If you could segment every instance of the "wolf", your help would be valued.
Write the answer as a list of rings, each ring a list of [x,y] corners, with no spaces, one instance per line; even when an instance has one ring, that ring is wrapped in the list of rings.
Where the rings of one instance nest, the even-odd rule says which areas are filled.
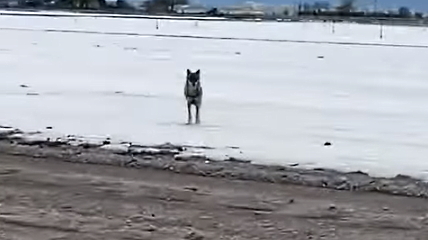
[[[200,79],[200,70],[199,68],[196,72],[192,72],[188,69],[187,68],[187,72],[186,83],[184,89],[184,94],[187,102],[188,118],[187,124],[191,124],[192,118],[191,106],[194,105],[196,108],[196,119],[195,123],[198,124],[200,123],[200,108],[201,108],[203,92]]]

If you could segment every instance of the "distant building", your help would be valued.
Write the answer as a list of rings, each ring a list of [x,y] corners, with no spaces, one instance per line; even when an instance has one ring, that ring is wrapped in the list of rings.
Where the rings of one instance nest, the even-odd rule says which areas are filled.
[[[208,12],[209,10],[209,9],[203,6],[199,5],[177,5],[174,7],[176,13],[185,14],[204,14]]]
[[[264,12],[256,9],[255,8],[254,6],[246,4],[242,4],[244,5],[233,6],[229,6],[225,7],[219,9],[219,11],[222,15],[227,16],[242,18],[257,18],[262,17],[264,16]]]
[[[280,17],[284,17],[289,15],[290,11],[290,6],[283,6],[285,5],[280,6],[276,6],[262,5],[263,6],[258,6],[257,9],[258,10],[263,12],[265,16]]]

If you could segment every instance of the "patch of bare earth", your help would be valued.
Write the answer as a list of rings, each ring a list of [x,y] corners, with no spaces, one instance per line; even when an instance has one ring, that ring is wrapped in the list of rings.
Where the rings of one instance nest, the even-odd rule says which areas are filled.
[[[59,156],[31,156],[13,151],[3,144],[0,153],[0,239],[38,240],[59,239],[113,239],[191,240],[220,239],[240,240],[263,239],[306,239],[351,240],[372,239],[381,240],[428,239],[428,205],[426,199],[409,197],[395,196],[371,192],[354,192],[312,187],[297,186],[289,184],[268,183],[189,175],[143,167],[134,168],[66,162]]]

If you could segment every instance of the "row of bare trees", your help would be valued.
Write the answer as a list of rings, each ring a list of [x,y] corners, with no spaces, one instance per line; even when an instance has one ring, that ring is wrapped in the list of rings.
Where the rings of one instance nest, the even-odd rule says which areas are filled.
[[[163,13],[174,12],[176,6],[179,5],[183,5],[188,4],[188,0],[149,0],[142,3],[144,4],[142,5],[148,13]]]
[[[145,8],[147,12],[154,13],[164,13],[173,12],[176,6],[181,5],[188,4],[188,0],[147,0],[142,3],[142,7]],[[106,6],[106,0],[60,0],[59,2],[62,6],[67,7],[86,9],[89,8],[102,8]],[[124,2],[124,0],[118,0],[118,2]]]
[[[63,7],[70,8],[89,9],[87,8],[102,8],[106,6],[106,1],[104,0],[59,0],[57,3],[57,4]]]

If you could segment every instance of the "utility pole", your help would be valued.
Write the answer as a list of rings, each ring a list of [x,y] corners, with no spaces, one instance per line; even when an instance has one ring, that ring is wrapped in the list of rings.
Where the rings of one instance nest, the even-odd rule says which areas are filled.
[[[335,20],[333,20],[332,23],[332,32],[334,35],[335,31]]]

